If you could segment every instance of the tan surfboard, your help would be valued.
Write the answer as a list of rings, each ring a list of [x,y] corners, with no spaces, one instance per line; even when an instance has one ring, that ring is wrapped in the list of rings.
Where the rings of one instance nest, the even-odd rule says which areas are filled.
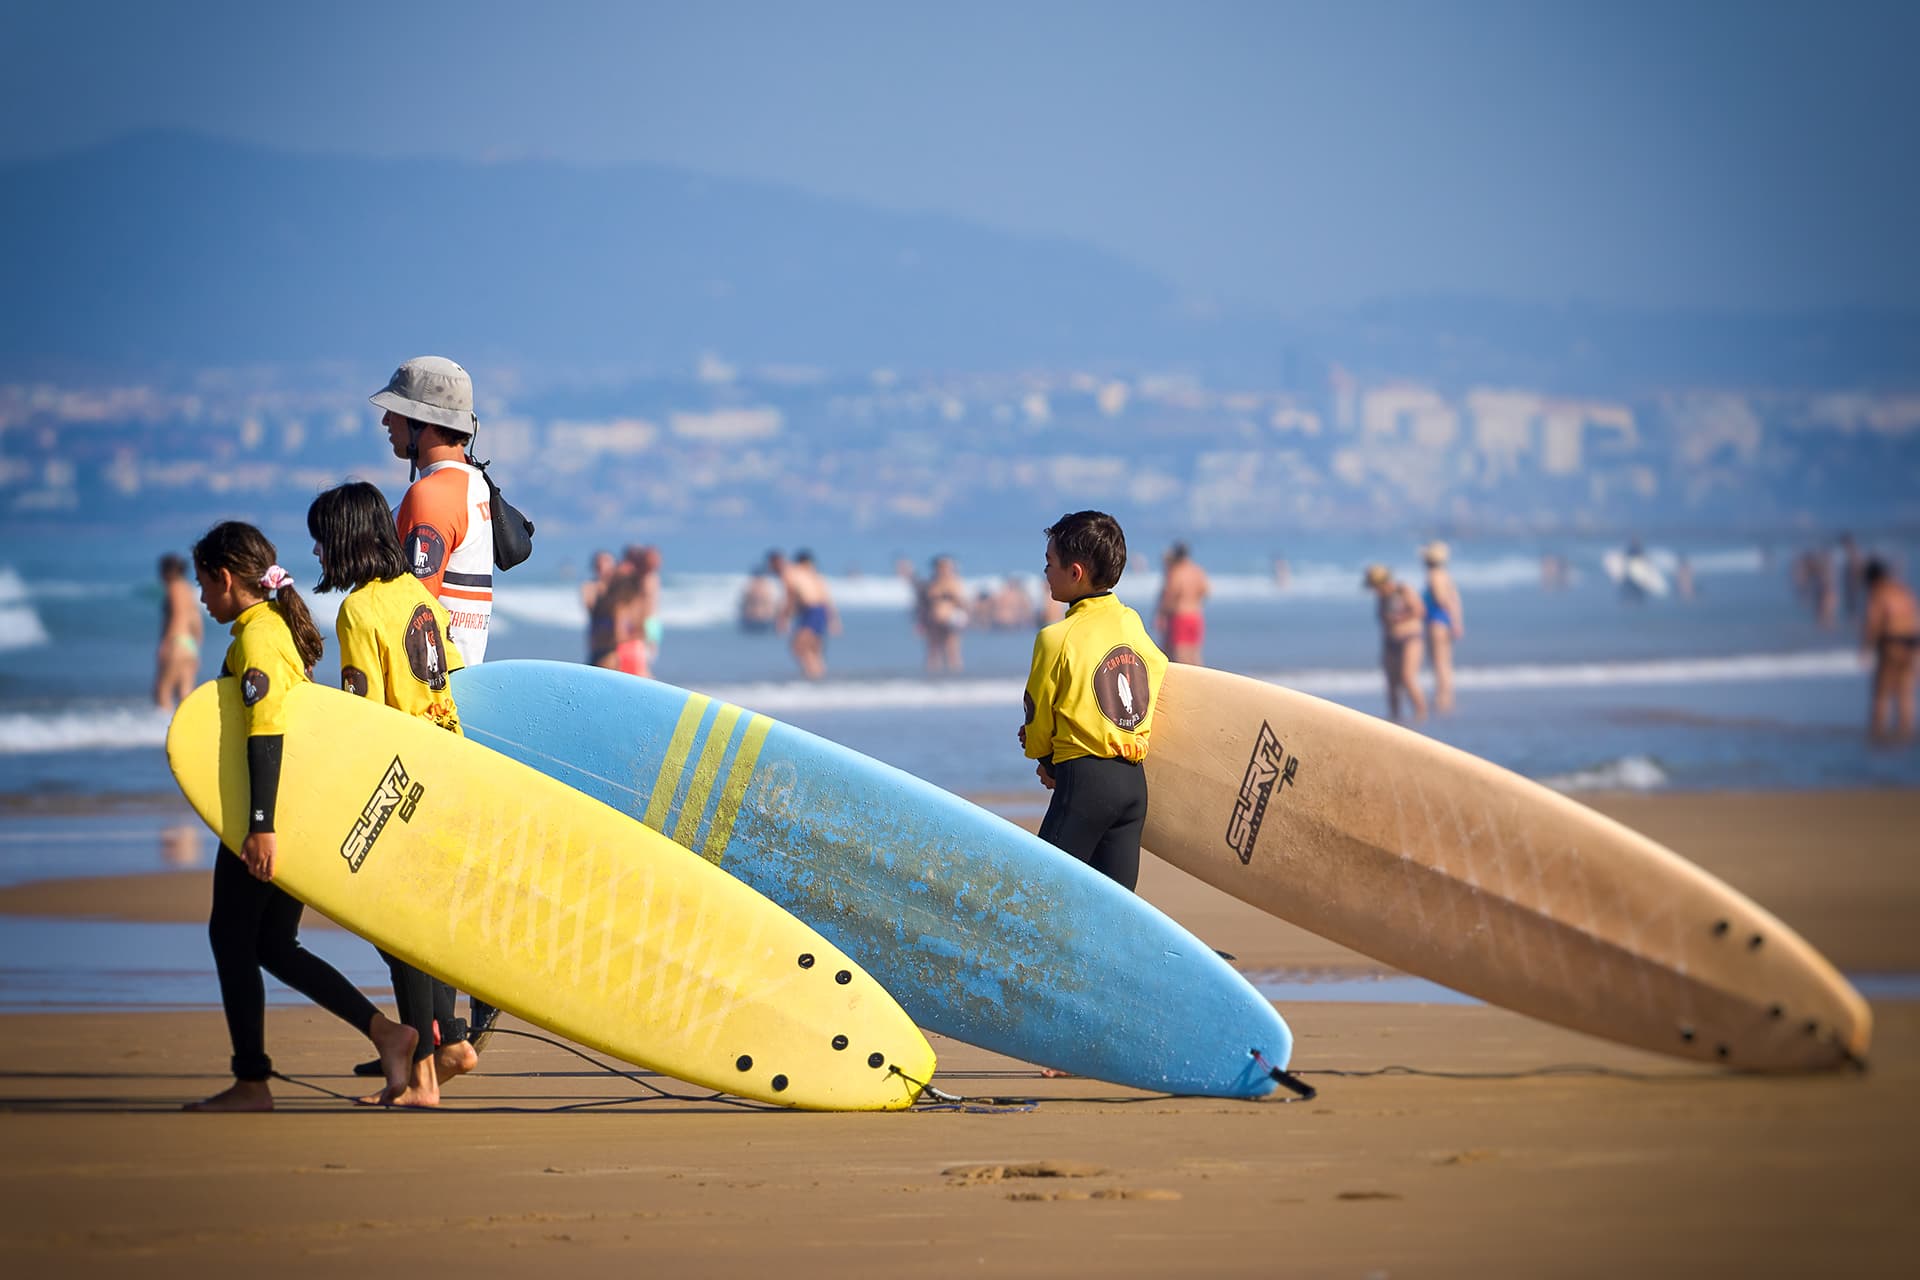
[[[1746,1070],[1811,1070],[1864,1059],[1871,1033],[1870,1008],[1833,966],[1784,923],[1734,889],[1657,843],[1544,786],[1439,742],[1330,702],[1242,676],[1174,664],[1159,695],[1148,762],[1151,809],[1142,844],[1161,858],[1257,907],[1399,969],[1521,1013],[1626,1044]]]

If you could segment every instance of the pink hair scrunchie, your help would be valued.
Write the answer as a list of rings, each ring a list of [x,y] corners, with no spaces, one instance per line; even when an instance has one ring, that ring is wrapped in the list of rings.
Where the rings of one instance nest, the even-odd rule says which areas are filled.
[[[275,591],[285,586],[293,585],[294,579],[285,569],[277,564],[272,564],[260,580],[260,585],[267,590]]]

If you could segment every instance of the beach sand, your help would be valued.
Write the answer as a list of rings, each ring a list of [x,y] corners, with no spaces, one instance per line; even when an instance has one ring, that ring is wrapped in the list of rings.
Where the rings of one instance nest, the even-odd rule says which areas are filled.
[[[1746,1078],[1635,1052],[1482,1006],[1304,1003],[1283,1008],[1298,1035],[1294,1066],[1322,1091],[1313,1102],[1229,1102],[1149,1096],[1087,1080],[1041,1078],[1028,1066],[937,1037],[941,1087],[976,1100],[967,1108],[888,1115],[800,1115],[697,1101],[636,1101],[646,1090],[536,1041],[501,1037],[439,1115],[372,1113],[280,1081],[278,1116],[181,1116],[177,1105],[222,1086],[227,1046],[218,1010],[0,1016],[0,1245],[14,1274],[335,1274],[370,1261],[501,1275],[561,1264],[583,1275],[644,1270],[673,1275],[1144,1275],[1784,1274],[1895,1271],[1920,1242],[1911,1189],[1920,1174],[1920,1002],[1879,1002],[1871,1071],[1791,1078]],[[1861,793],[1600,797],[1594,804],[1689,856],[1773,909],[1848,972],[1920,972],[1920,793]],[[1141,891],[1247,969],[1354,971],[1376,967],[1150,862]],[[201,871],[34,884],[0,891],[0,913],[203,921],[208,875]],[[270,1046],[282,1071],[344,1094],[359,1045],[323,1013],[301,1005],[269,1012]]]

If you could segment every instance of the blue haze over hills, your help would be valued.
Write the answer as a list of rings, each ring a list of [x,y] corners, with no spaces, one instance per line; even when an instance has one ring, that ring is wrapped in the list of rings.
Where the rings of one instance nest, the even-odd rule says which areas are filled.
[[[8,235],[0,245],[0,359],[9,364],[211,368],[255,362],[390,361],[393,350],[444,349],[492,359],[638,371],[684,369],[705,350],[753,363],[802,363],[861,373],[880,364],[935,371],[1064,366],[1230,369],[1300,390],[1330,360],[1382,375],[1456,380],[1519,379],[1561,394],[1622,394],[1665,383],[1821,388],[1911,384],[1920,370],[1920,312],[1863,308],[1760,314],[1410,298],[1303,316],[1183,298],[1170,283],[1114,255],[1067,240],[1019,236],[943,216],[895,212],[776,187],[645,165],[596,170],[533,160],[384,159],[279,151],[172,131],[0,166]]]
[[[398,160],[278,151],[170,131],[1,166],[0,516],[24,530],[64,534],[130,520],[168,531],[211,500],[290,510],[343,470],[374,475],[390,463],[364,399],[405,354],[452,353],[475,371],[486,428],[480,451],[506,462],[510,494],[561,532],[623,527],[659,536],[726,527],[757,543],[767,529],[819,526],[927,532],[1019,523],[1062,502],[1116,506],[1157,529],[1610,529],[1891,526],[1920,519],[1920,311],[1851,309],[1753,314],[1416,298],[1306,314],[1203,302],[1111,252],[652,165],[589,170],[541,161]]]

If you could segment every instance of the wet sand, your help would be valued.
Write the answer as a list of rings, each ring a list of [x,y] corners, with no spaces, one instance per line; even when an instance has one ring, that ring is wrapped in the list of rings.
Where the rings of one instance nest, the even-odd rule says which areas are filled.
[[[219,1012],[0,1016],[0,1247],[20,1275],[163,1275],[265,1269],[314,1276],[379,1262],[500,1274],[560,1264],[587,1274],[659,1269],[686,1275],[1048,1274],[1186,1275],[1780,1274],[1902,1271],[1920,1239],[1910,1192],[1920,1172],[1920,1003],[1880,1003],[1870,1072],[1781,1079],[1738,1077],[1626,1050],[1485,1007],[1312,1003],[1284,1009],[1299,1035],[1294,1064],[1322,1094],[1306,1103],[1162,1099],[1084,1080],[1043,1080],[1027,1066],[939,1038],[942,1088],[980,1100],[970,1109],[863,1116],[796,1115],[705,1102],[635,1101],[645,1090],[536,1042],[502,1037],[438,1115],[375,1113],[278,1081],[279,1116],[186,1117],[177,1105],[223,1086],[226,1046]],[[1757,898],[1850,972],[1920,972],[1920,793],[1601,797],[1595,805],[1668,843]],[[1142,892],[1247,968],[1356,970],[1372,963],[1250,910],[1159,864],[1147,867]],[[36,884],[0,891],[0,912],[200,922],[208,897],[205,871]],[[282,1071],[344,1094],[360,1045],[322,1013],[300,1006],[269,1012],[270,1044]]]

